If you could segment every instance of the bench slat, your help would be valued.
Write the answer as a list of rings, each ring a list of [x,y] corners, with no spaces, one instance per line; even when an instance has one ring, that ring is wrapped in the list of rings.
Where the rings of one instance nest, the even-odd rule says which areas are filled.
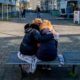
[[[65,64],[72,65],[80,65],[80,52],[76,52],[70,51],[71,52],[67,51],[69,52],[64,52],[63,57],[64,55],[64,58]]]
[[[7,61],[6,59],[6,64],[28,64],[28,63],[19,59],[17,55],[17,52],[11,52],[10,56],[9,54]],[[45,64],[48,65],[46,64],[54,65],[58,65],[59,63],[58,57],[56,60],[52,61],[45,62],[41,61],[36,64]]]
[[[67,65],[80,65],[80,52],[75,52],[69,51],[71,52],[64,52],[63,54],[64,60],[64,64]],[[8,60],[6,60],[6,64],[29,64],[27,62],[20,60],[17,56],[17,52],[10,52],[12,53],[8,56]],[[52,61],[46,61],[48,62],[41,61],[36,64],[39,64],[44,65],[42,64],[47,65],[47,64],[50,65],[59,65],[60,63],[58,57],[56,60]]]

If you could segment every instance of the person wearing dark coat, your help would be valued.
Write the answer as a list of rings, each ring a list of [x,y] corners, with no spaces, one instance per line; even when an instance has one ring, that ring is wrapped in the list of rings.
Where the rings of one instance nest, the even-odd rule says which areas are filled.
[[[41,18],[40,11],[41,11],[39,6],[36,7],[37,18]]]
[[[51,61],[56,59],[57,55],[57,48],[58,44],[57,46],[58,43],[54,38],[53,39],[43,42],[41,42],[36,55],[39,60],[46,61]],[[44,36],[46,34],[44,33],[42,33],[41,31],[41,35]],[[45,32],[47,33],[49,32]]]
[[[30,55],[28,56],[35,55],[36,54],[38,47],[37,48],[37,43],[41,43],[40,42],[42,43],[50,40],[53,38],[53,34],[51,33],[50,33],[46,35],[41,36],[40,32],[39,31],[39,27],[38,29],[39,26],[35,24],[30,24],[32,25],[28,24],[27,25],[26,24],[24,28],[25,30],[25,34],[20,46],[20,50],[21,54],[26,55]],[[44,31],[43,30],[43,32],[44,32]]]
[[[46,61],[51,61],[56,59],[57,55],[57,48],[58,44],[57,40],[56,40],[53,38],[49,40],[44,42],[40,42],[40,45],[36,54],[36,55],[39,60]],[[40,32],[42,36],[47,35],[45,36],[50,36],[47,34],[52,33],[54,32],[50,31],[51,28],[52,30],[52,25],[50,21],[46,20],[44,21],[43,22],[40,27],[41,32],[40,30]],[[53,31],[54,31],[54,30],[53,29]],[[53,33],[53,35],[54,35],[54,34]]]
[[[26,9],[23,9],[22,13],[22,17],[25,18],[26,13]]]

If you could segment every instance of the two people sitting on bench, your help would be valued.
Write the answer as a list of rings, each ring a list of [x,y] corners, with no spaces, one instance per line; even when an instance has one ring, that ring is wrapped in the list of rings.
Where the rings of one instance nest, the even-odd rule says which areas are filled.
[[[31,65],[27,65],[26,72],[29,73],[31,72],[32,74],[36,69],[36,64],[39,60],[46,61],[51,61],[55,59],[56,59],[57,55],[57,42],[54,38],[56,34],[57,36],[57,32],[52,28],[52,26],[51,22],[47,20],[43,20],[43,21],[40,19],[37,19],[33,20],[32,24],[26,24],[24,28],[25,28],[25,35],[21,43],[20,48],[20,53],[19,51],[18,56],[21,60],[25,61]],[[22,67],[24,68],[24,64]]]

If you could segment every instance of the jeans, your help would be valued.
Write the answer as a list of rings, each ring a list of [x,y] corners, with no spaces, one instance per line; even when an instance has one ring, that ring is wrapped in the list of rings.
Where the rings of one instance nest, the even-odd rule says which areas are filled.
[[[41,12],[37,12],[37,18],[41,18],[40,13]]]

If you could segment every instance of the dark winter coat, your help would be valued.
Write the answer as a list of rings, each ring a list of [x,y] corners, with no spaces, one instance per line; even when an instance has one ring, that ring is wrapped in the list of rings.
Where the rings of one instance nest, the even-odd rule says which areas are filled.
[[[41,11],[39,7],[37,7],[36,10],[36,12],[40,12]]]
[[[38,59],[43,60],[43,61],[51,61],[53,60],[56,59],[57,56],[57,44],[59,43],[54,38],[48,41],[42,43],[40,43],[40,46],[38,50],[36,55]],[[44,33],[42,33],[41,31],[42,35],[44,35]],[[47,34],[47,33],[46,33]],[[48,35],[47,36],[48,36]]]
[[[31,28],[27,28],[26,31],[25,35],[21,43],[20,48],[20,52],[25,55],[32,55],[36,54],[38,47],[37,48],[37,43],[41,42],[45,42],[53,38],[53,34],[51,33],[50,33],[46,35],[41,36],[39,31],[35,29]]]

